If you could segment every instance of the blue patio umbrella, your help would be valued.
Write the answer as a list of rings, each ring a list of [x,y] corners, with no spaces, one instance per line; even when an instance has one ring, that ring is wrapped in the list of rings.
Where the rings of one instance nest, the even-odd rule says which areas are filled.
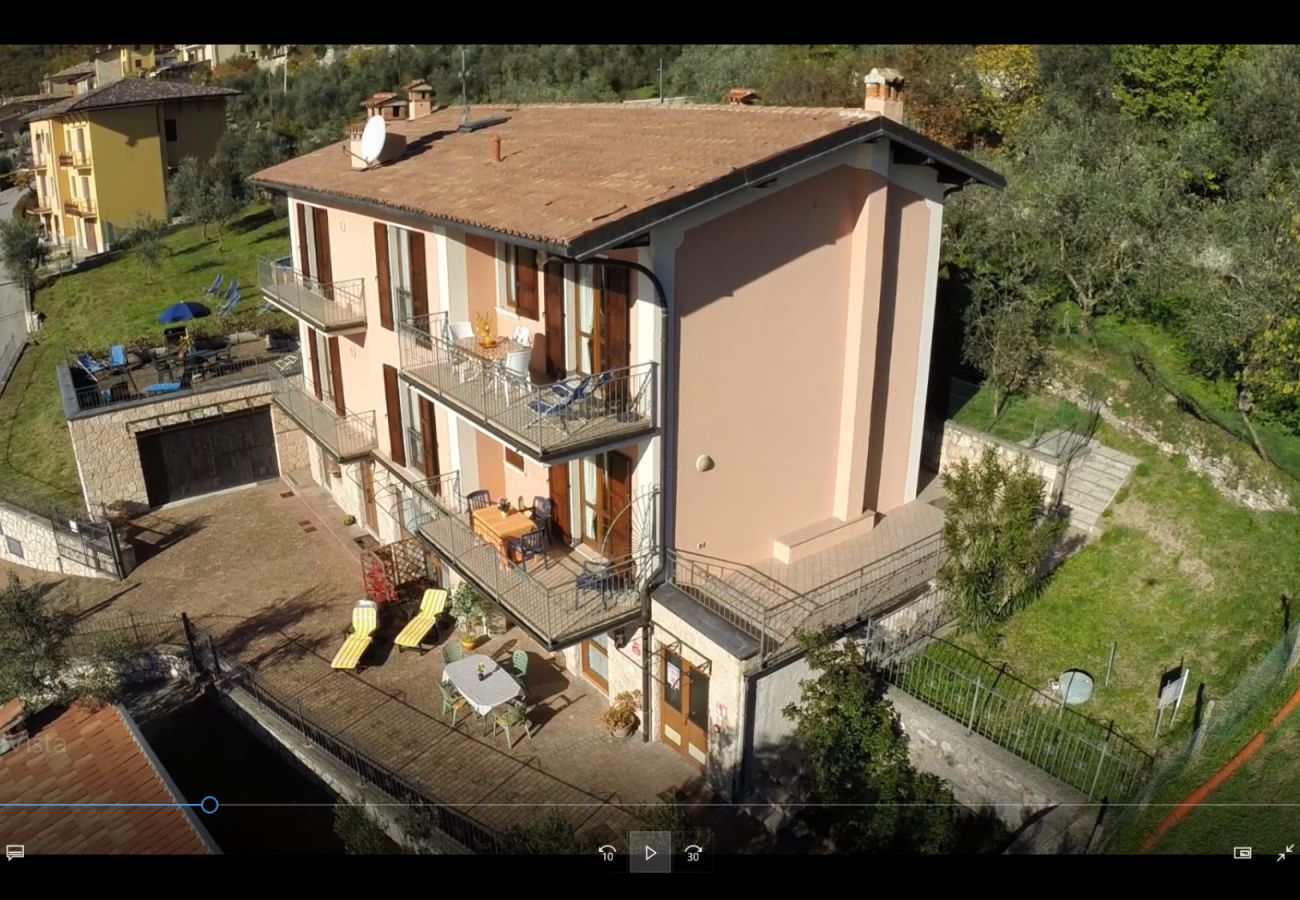
[[[211,311],[208,307],[200,303],[188,301],[173,304],[163,309],[158,318],[158,323],[165,324],[188,321],[210,315]]]

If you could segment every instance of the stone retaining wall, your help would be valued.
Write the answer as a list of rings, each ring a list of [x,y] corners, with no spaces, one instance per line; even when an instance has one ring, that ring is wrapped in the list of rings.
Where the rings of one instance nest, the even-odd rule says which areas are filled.
[[[43,571],[87,577],[110,577],[103,572],[60,557],[55,540],[54,530],[49,517],[27,511],[0,501],[0,559]]]
[[[1043,480],[1045,501],[1049,503],[1063,490],[1066,467],[1063,461],[1052,455],[998,438],[948,420],[944,426],[939,473],[943,474],[950,468],[962,462],[976,463],[988,447],[993,447],[1002,463],[1013,464],[1024,461],[1030,471]]]

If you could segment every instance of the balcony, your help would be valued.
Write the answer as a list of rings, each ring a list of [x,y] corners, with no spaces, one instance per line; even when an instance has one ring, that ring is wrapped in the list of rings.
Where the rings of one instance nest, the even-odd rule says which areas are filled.
[[[258,258],[258,285],[268,301],[319,331],[329,334],[351,333],[364,330],[366,326],[364,299],[364,282],[361,278],[325,283],[292,268],[291,259],[287,257],[277,260]]]
[[[431,546],[434,551],[550,650],[562,648],[588,636],[636,619],[640,612],[640,589],[653,568],[653,554],[647,553],[602,564],[592,562],[578,550],[557,546],[549,549],[545,562],[538,557],[521,564],[506,559],[497,547],[482,538],[471,528],[468,505],[461,494],[458,471],[427,481],[404,504],[404,523],[407,530]]]
[[[97,209],[94,201],[86,198],[76,198],[64,201],[63,207],[66,214],[84,217],[93,217],[97,215]]]
[[[60,166],[69,167],[73,166],[74,160],[74,154],[69,152],[70,153],[62,153],[58,154],[58,162]]]
[[[332,404],[317,399],[306,383],[303,374],[284,375],[274,365],[268,369],[273,401],[302,428],[341,462],[368,455],[377,445],[377,432],[374,412],[339,414]]]
[[[443,313],[406,320],[398,325],[401,374],[410,383],[544,465],[609,448],[655,434],[658,409],[656,364],[651,362],[588,376],[576,376],[548,385],[533,385],[524,377],[507,372],[499,356],[480,349],[474,339],[452,340]]]
[[[48,160],[43,156],[41,157],[34,157],[31,163],[31,169],[37,171],[44,171],[48,165]]]

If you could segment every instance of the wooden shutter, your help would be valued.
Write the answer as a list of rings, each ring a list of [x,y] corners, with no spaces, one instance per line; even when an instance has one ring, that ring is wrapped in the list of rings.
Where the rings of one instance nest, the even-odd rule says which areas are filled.
[[[310,259],[308,243],[307,218],[307,204],[297,203],[297,218],[299,242],[299,270],[305,275],[310,275]]]
[[[339,416],[346,415],[345,399],[338,338],[332,336],[328,341],[333,396],[335,409]]]
[[[397,369],[384,363],[383,368],[384,385],[390,444],[390,455],[393,461],[399,465],[405,466],[406,464]]]
[[[426,233],[408,230],[412,303],[412,315],[417,318],[428,316],[428,299],[426,257]]]
[[[572,542],[572,534],[570,520],[569,481],[569,465],[565,463],[549,467],[549,491],[554,509],[554,526],[564,540],[568,542]]]
[[[603,369],[610,370],[624,368],[629,365],[630,349],[629,304],[629,270],[605,266],[604,275],[604,313],[605,319]]]
[[[392,312],[388,246],[386,225],[376,222],[374,226],[374,237],[377,272],[378,296],[380,315],[380,323],[382,327],[391,331],[394,327]]]
[[[423,470],[426,475],[431,478],[435,477],[439,474],[438,451],[436,436],[436,428],[433,405],[427,398],[420,396],[418,403],[422,433],[424,461]]]
[[[607,469],[606,500],[610,526],[608,538],[608,557],[614,561],[631,556],[632,546],[631,521],[632,515],[629,508],[631,501],[631,461],[620,453],[610,452],[605,455]]]
[[[515,247],[515,285],[516,311],[519,316],[539,320],[537,253],[533,248]]]
[[[557,380],[565,376],[565,344],[564,267],[562,263],[552,262],[545,267],[544,289],[545,293],[546,373],[550,380]]]
[[[317,265],[316,278],[323,285],[328,285],[333,283],[330,249],[328,213],[326,209],[318,207],[313,207],[313,222]]]
[[[319,358],[318,359],[319,348],[318,335],[314,329],[309,327],[308,332],[312,381],[312,387],[317,399],[323,399],[323,393],[321,381]]]

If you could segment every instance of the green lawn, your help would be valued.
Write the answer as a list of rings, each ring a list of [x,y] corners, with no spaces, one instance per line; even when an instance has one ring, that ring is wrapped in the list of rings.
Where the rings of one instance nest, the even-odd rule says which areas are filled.
[[[247,326],[262,300],[256,289],[256,257],[284,255],[288,245],[288,220],[274,218],[266,206],[252,206],[226,233],[223,252],[215,239],[205,242],[197,226],[178,229],[165,239],[169,251],[157,272],[151,274],[132,253],[90,269],[53,279],[36,294],[35,309],[46,316],[41,330],[25,351],[0,400],[0,497],[20,503],[34,499],[79,503],[80,488],[54,370],[68,349],[93,348],[102,355],[109,345],[147,336],[161,343],[162,326],[155,319],[164,306],[181,300],[199,300],[218,272],[240,281],[242,298],[232,323],[206,319],[200,324],[213,330]]]

